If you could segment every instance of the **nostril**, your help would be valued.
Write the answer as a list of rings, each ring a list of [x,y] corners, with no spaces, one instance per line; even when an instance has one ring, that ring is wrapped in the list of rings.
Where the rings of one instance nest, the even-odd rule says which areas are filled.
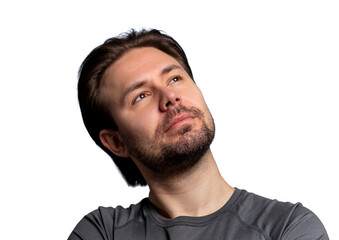
[[[164,105],[167,107],[172,103],[169,101]]]

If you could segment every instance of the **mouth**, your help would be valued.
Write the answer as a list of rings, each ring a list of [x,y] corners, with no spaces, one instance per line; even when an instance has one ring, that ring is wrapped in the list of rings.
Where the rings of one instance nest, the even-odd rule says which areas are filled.
[[[179,114],[172,119],[167,126],[165,132],[166,132],[179,128],[183,125],[195,118],[194,116],[188,113],[182,113],[180,114]]]

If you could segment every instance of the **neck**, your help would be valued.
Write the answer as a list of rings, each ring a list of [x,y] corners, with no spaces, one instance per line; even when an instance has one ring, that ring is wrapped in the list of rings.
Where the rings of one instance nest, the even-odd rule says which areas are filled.
[[[180,216],[204,216],[212,213],[224,206],[234,192],[233,188],[227,184],[225,180],[221,176],[212,154],[210,150],[208,150],[201,160],[188,172],[174,178],[164,180],[152,179],[152,174],[146,174],[146,178],[148,182],[150,189],[149,199],[157,209],[160,215],[169,218],[174,218]]]

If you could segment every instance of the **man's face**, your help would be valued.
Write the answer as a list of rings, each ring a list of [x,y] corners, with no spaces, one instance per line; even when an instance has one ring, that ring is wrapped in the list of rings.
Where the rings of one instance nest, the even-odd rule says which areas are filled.
[[[173,175],[191,168],[207,151],[214,137],[214,123],[211,115],[199,89],[183,68],[174,58],[155,48],[145,47],[130,50],[105,71],[101,88],[102,94],[106,99],[119,130],[122,141],[126,145],[132,159],[141,163],[156,173]]]

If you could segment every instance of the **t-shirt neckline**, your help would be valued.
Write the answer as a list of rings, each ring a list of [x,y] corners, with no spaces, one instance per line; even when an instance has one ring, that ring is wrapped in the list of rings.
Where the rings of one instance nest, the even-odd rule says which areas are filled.
[[[145,207],[144,205],[145,213],[145,214],[150,216],[155,223],[163,227],[169,227],[177,225],[194,225],[196,226],[203,225],[210,222],[221,214],[228,210],[234,203],[238,198],[241,192],[242,191],[237,188],[235,188],[235,190],[230,199],[226,202],[224,206],[215,212],[208,215],[199,217],[185,216],[181,216],[171,219],[165,218],[159,215],[154,205],[150,202],[148,198],[145,202]]]

